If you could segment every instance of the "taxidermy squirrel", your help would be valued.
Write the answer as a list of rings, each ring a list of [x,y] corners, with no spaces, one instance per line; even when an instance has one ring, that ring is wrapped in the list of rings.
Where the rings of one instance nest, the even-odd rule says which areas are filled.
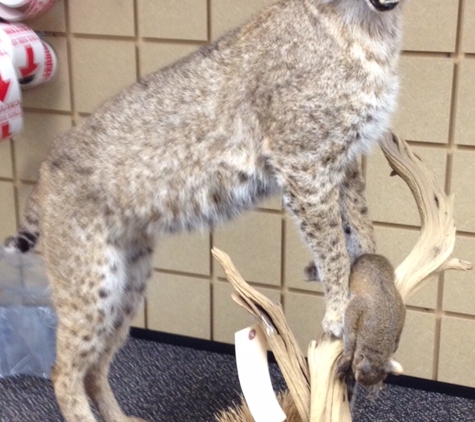
[[[380,384],[386,377],[388,373],[402,374],[402,366],[391,358],[398,346],[405,319],[405,307],[395,284],[393,267],[384,256],[373,254],[366,254],[358,258],[352,267],[349,286],[351,293],[351,298],[345,311],[344,318],[344,349],[342,357],[338,365],[338,374],[341,378],[352,377],[360,384],[366,386],[372,386]]]

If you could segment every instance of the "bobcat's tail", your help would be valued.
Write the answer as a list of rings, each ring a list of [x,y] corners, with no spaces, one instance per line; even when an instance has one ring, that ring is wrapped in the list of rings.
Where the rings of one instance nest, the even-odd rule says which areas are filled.
[[[7,252],[13,252],[17,251],[24,253],[32,249],[36,246],[39,236],[38,205],[38,189],[37,185],[28,199],[26,209],[25,208],[24,220],[16,235],[7,238],[4,243]]]

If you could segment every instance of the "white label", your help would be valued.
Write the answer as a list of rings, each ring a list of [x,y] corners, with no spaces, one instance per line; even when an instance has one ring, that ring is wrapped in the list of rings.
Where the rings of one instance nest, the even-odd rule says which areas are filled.
[[[285,422],[286,416],[279,404],[273,389],[270,377],[267,358],[267,343],[266,338],[258,324],[235,333],[236,356],[238,373],[241,386],[244,396],[250,411],[256,422]]]

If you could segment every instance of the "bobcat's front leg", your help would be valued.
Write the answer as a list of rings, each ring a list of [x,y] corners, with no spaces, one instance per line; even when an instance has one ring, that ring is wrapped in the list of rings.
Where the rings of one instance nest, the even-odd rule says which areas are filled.
[[[340,210],[348,255],[351,263],[364,254],[375,253],[376,249],[373,226],[368,214],[367,202],[365,195],[365,185],[362,176],[360,161],[356,159],[347,166],[340,192]],[[314,262],[310,262],[304,269],[305,276],[308,281],[320,281],[320,277],[316,266]]]
[[[349,298],[349,289],[348,285],[350,270],[350,260],[346,248],[339,203],[341,178],[329,168],[319,168],[315,166],[309,171],[307,166],[303,166],[307,171],[300,171],[294,166],[292,172],[285,176],[284,199],[286,205],[296,218],[303,235],[314,254],[319,276],[324,285],[326,304],[326,311],[323,323],[323,330],[341,338],[343,327],[343,314]]]

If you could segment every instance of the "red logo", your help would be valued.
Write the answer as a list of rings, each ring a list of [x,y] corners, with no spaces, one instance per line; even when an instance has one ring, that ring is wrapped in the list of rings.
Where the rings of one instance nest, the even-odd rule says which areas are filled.
[[[10,84],[10,80],[4,80],[1,74],[0,75],[0,100],[1,102],[5,102],[5,99],[7,95]]]
[[[2,132],[2,139],[5,139],[11,137],[12,135],[10,132],[10,125],[7,121],[7,123],[2,124],[1,128]]]
[[[38,68],[38,64],[34,62],[34,53],[32,45],[25,47],[27,57],[27,61],[26,66],[19,69],[21,74],[23,78],[30,75]]]

